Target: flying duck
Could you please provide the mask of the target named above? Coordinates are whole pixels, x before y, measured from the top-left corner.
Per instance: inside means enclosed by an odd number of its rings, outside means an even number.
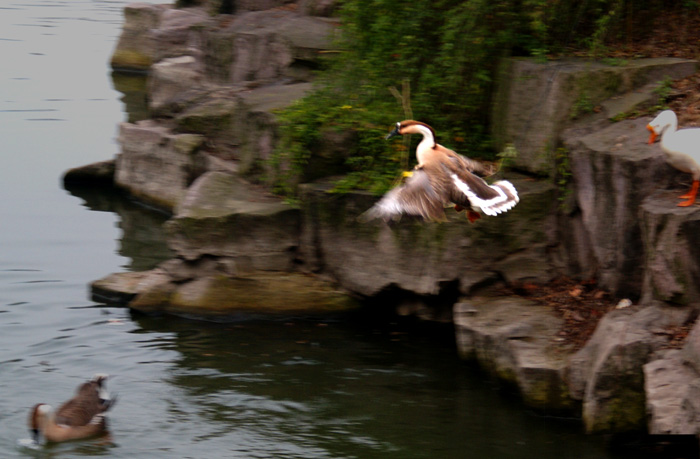
[[[29,425],[34,441],[38,443],[42,435],[49,442],[58,442],[81,439],[97,435],[106,431],[106,420],[104,414],[115,402],[109,396],[104,386],[108,376],[104,374],[95,374],[91,380],[78,386],[74,397],[66,402],[54,413],[51,407],[44,403],[37,404],[32,409],[29,419]]]
[[[397,122],[395,129],[388,134],[386,139],[405,134],[422,134],[422,139],[416,148],[417,164],[403,184],[391,190],[359,218],[363,221],[379,218],[386,220],[396,220],[403,214],[418,216],[426,220],[446,221],[444,206],[453,202],[457,211],[467,210],[467,218],[471,223],[480,218],[480,214],[472,209],[477,208],[487,215],[493,216],[509,210],[517,204],[519,199],[516,189],[510,182],[504,180],[488,185],[479,175],[488,175],[490,171],[483,164],[460,155],[436,142],[434,130],[425,123],[412,120]]]
[[[661,136],[660,146],[666,155],[667,163],[678,170],[692,174],[693,182],[690,191],[678,197],[686,200],[679,203],[678,206],[686,207],[691,205],[695,202],[700,182],[700,129],[696,128],[677,130],[677,116],[672,110],[664,110],[646,126],[650,133],[649,144],[653,144],[658,136]]]

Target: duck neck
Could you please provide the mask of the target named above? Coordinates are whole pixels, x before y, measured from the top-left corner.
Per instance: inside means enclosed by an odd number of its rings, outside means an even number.
[[[664,138],[667,134],[671,134],[677,131],[677,118],[676,120],[675,117],[662,129],[661,136],[660,135],[662,143],[663,142]]]
[[[416,148],[416,156],[419,166],[423,164],[426,161],[430,151],[432,151],[437,145],[435,141],[433,133],[431,129],[426,126],[420,125],[416,125],[415,128],[418,133],[422,134],[423,138]]]

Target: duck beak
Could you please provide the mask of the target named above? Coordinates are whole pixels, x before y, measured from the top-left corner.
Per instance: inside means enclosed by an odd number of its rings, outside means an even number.
[[[650,137],[648,143],[649,144],[653,144],[655,141],[658,135],[655,131],[653,127],[649,124],[645,127],[650,131]]]
[[[386,140],[390,139],[395,136],[400,135],[399,132],[399,128],[397,125],[385,138]]]

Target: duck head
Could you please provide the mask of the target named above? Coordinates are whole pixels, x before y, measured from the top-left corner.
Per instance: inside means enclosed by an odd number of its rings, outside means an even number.
[[[422,122],[411,120],[405,120],[400,122],[397,122],[394,128],[386,137],[387,140],[397,135],[414,134],[422,134],[425,139],[429,139],[431,146],[435,146],[435,134],[433,129],[428,125]]]
[[[655,117],[646,127],[650,132],[650,136],[648,144],[652,144],[656,141],[657,137],[661,136],[667,129],[671,129],[671,133],[677,129],[677,118],[675,113],[671,110],[665,110]]]

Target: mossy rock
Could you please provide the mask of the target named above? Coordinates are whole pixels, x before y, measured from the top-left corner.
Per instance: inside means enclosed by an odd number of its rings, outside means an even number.
[[[120,70],[141,71],[145,72],[149,70],[153,62],[152,56],[138,50],[130,49],[117,49],[113,54],[110,63],[112,68]]]
[[[179,315],[220,316],[245,314],[249,315],[266,314],[325,314],[342,312],[357,308],[359,304],[346,294],[335,289],[331,285],[307,275],[296,273],[281,273],[257,272],[234,278],[223,276],[216,276],[201,278],[183,284],[174,289],[159,287],[138,297],[130,304],[131,308],[144,312],[159,312]]]

